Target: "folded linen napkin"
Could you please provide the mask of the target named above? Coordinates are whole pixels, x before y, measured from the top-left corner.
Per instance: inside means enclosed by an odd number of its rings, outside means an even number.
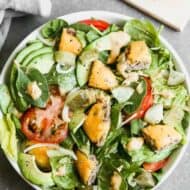
[[[52,8],[51,0],[0,0],[0,51],[6,39],[10,27],[11,21],[12,18],[22,16],[26,14],[30,14],[39,15],[45,17],[49,16],[51,12],[51,6]]]

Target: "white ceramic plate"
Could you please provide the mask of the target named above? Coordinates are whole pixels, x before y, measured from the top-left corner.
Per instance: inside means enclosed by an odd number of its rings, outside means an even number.
[[[93,17],[98,19],[102,19],[107,21],[111,23],[120,23],[127,20],[131,19],[131,17],[130,17],[116,13],[109,12],[105,11],[85,11],[83,12],[79,12],[70,14],[60,17],[60,18],[65,20],[70,24],[81,20]],[[2,73],[0,77],[0,83],[4,83],[5,82],[7,77],[9,77],[9,70],[12,64],[12,61],[18,51],[24,47],[27,42],[31,40],[36,38],[41,27],[39,27],[34,31],[27,36],[16,48],[12,53],[6,63],[3,69]],[[170,175],[177,165],[182,157],[186,149],[188,143],[186,143],[183,147],[174,152],[169,162],[165,168],[163,169],[164,171],[164,175],[162,179],[154,188],[154,190],[158,188],[165,179]],[[178,70],[182,71],[185,75],[186,81],[186,85],[189,92],[190,90],[190,82],[189,77],[187,71],[184,66],[184,64],[180,58],[177,53],[166,40],[162,37],[160,37],[161,40],[164,45],[169,49],[173,56],[176,61],[176,66]],[[11,164],[21,177],[36,190],[40,190],[42,189],[37,186],[32,184],[23,177],[17,164],[17,163],[9,159],[8,159]],[[187,134],[187,138],[189,141],[190,135],[190,130],[188,127]]]

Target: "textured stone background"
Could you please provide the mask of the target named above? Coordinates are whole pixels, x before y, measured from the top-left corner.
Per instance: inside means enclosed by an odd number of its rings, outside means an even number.
[[[107,10],[116,12],[139,18],[148,18],[147,16],[140,12],[125,4],[120,0],[53,0],[53,8],[51,18],[52,18],[70,13],[85,10]],[[2,67],[5,62],[10,54],[21,40],[29,33],[37,27],[47,21],[48,19],[41,18],[36,16],[25,16],[27,17],[14,19],[6,42],[0,54],[0,66]],[[190,155],[189,153],[190,149],[190,145],[174,173],[160,186],[159,190],[189,190],[190,168]],[[183,60],[186,65],[186,67],[190,72],[190,68],[188,64],[190,64],[190,22],[186,27],[184,31],[180,33],[174,31],[166,27],[165,28],[162,34],[173,46],[177,51]],[[2,152],[0,152],[0,190],[31,190],[32,188],[27,185],[18,175],[10,165],[4,156]],[[161,23],[154,21],[157,26]],[[179,10],[179,12],[183,10]]]

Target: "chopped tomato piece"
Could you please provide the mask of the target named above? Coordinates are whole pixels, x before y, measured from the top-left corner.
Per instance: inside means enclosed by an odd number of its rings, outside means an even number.
[[[149,78],[144,78],[147,84],[147,89],[146,94],[143,100],[142,101],[141,105],[137,111],[136,113],[137,113],[136,117],[134,118],[137,119],[142,118],[147,110],[153,105],[153,96],[152,91],[151,82]]]
[[[101,31],[102,31],[106,30],[109,26],[110,24],[107,22],[102,20],[88,19],[87,20],[83,20],[79,22],[87,25],[92,25]]]
[[[141,103],[141,104],[137,110],[123,122],[123,124],[127,124],[129,122],[134,119],[139,119],[143,117],[144,117],[144,115],[149,108],[153,105],[153,97],[151,84],[151,80],[148,78],[144,77],[144,79],[146,82],[147,90],[146,88],[146,93]]]
[[[156,162],[150,163],[145,163],[143,164],[143,168],[147,171],[151,172],[155,172],[163,168],[167,163],[169,159],[170,158],[166,158],[166,159]]]

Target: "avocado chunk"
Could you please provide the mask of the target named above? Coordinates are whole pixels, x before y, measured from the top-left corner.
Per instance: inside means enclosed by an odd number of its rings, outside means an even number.
[[[22,63],[23,66],[25,66],[29,64],[32,59],[39,56],[43,54],[49,53],[53,53],[53,49],[50,47],[43,47],[40,49],[38,49],[32,52],[24,58],[23,62]]]
[[[82,126],[85,120],[86,116],[84,112],[82,111],[84,110],[78,110],[74,112],[71,118],[71,121],[69,123],[69,129],[74,133],[76,133],[78,129]]]
[[[21,171],[23,175],[26,179],[34,184],[42,186],[53,186],[54,184],[53,180],[51,176],[52,175],[51,172],[47,173],[40,171],[37,166],[35,162],[35,157],[32,155],[21,153],[20,152],[18,159],[18,163]]]
[[[17,55],[14,61],[16,63],[20,64],[24,59],[24,58],[32,52],[43,47],[43,44],[40,42],[35,42],[37,43],[33,43],[27,46],[20,51]]]
[[[92,62],[98,59],[98,56],[100,52],[108,50],[110,51],[110,55],[109,55],[107,63],[110,64],[111,64],[115,61],[119,54],[121,48],[127,45],[130,40],[130,36],[126,33],[122,31],[117,31],[119,32],[112,32],[94,41],[86,47],[84,51],[81,54],[78,60],[76,73],[78,84],[79,82],[79,86],[82,86],[86,84],[88,80],[90,70]],[[89,56],[83,56],[87,54]],[[90,59],[88,58],[91,57]]]

